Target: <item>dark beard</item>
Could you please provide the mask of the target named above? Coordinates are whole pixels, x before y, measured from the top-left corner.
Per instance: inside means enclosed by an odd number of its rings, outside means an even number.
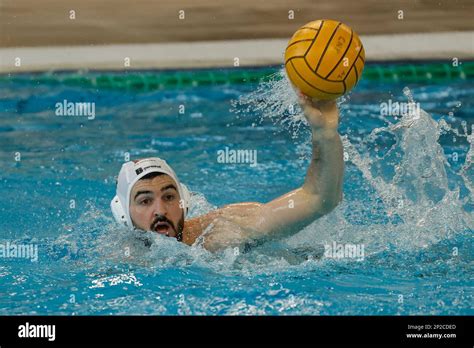
[[[184,214],[183,212],[181,219],[178,221],[177,226],[174,225],[172,221],[171,221],[167,218],[165,216],[161,215],[156,216],[150,227],[150,230],[154,230],[154,226],[155,226],[157,222],[165,222],[169,224],[174,230],[176,234],[176,237],[177,241],[181,242],[182,240],[182,234],[184,227]]]
[[[177,225],[176,232],[176,237],[177,241],[182,242],[182,237],[184,226],[184,213],[182,217],[180,220]]]

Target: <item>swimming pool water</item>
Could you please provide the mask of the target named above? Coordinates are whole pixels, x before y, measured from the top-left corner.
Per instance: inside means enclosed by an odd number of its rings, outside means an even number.
[[[342,101],[340,133],[344,136],[346,163],[343,201],[333,212],[286,240],[271,242],[237,256],[231,249],[213,255],[198,246],[188,247],[166,237],[147,235],[152,245],[144,244],[139,233],[122,230],[113,220],[108,205],[115,192],[115,178],[128,153],[131,159],[157,155],[171,163],[181,180],[194,192],[191,216],[195,216],[225,204],[246,201],[265,202],[303,184],[310,153],[309,130],[304,125],[293,94],[285,79],[262,84],[211,86],[142,93],[112,91],[25,82],[2,82],[0,86],[0,244],[36,245],[39,260],[0,257],[0,314],[64,314],[68,315],[131,314],[310,314],[335,315],[472,314],[474,202],[473,139],[474,83],[466,80],[443,84],[385,84],[363,81]],[[307,258],[301,248],[318,250],[334,243],[364,246],[363,259],[319,257]],[[227,148],[257,150],[257,165],[218,163],[217,151]],[[95,103],[95,118],[55,115],[55,105],[64,101]],[[411,98],[421,106],[420,117],[381,115],[382,102],[406,102]]]

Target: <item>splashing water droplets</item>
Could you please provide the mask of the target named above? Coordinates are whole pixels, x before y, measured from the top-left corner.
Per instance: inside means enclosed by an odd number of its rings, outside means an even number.
[[[277,72],[269,76],[268,80],[261,82],[253,92],[242,96],[237,100],[233,100],[231,104],[232,106],[231,111],[238,117],[253,117],[257,114],[260,123],[268,120],[274,124],[281,126],[281,129],[290,130],[293,140],[300,134],[301,130],[306,124],[306,120],[299,105],[297,96],[286,76],[284,69],[282,69]]]
[[[394,244],[401,248],[425,247],[449,236],[452,232],[474,228],[472,215],[464,210],[459,187],[450,188],[446,166],[449,166],[439,139],[442,132],[452,132],[455,137],[464,137],[471,145],[461,170],[457,175],[461,175],[467,189],[473,194],[472,180],[466,175],[474,159],[472,133],[468,136],[466,123],[462,125],[463,133],[452,127],[443,119],[437,122],[416,103],[412,90],[405,86],[402,91],[407,100],[407,108],[391,119],[385,118],[385,126],[375,128],[363,138],[351,139],[349,130],[342,138],[347,160],[347,169],[351,177],[358,171],[363,178],[357,185],[373,192],[368,198],[369,202],[363,202],[358,199],[346,200],[331,214],[316,221],[299,234],[290,239],[289,243],[312,243],[317,244],[337,238],[348,241],[362,241],[376,250],[384,250],[387,244]],[[298,136],[301,128],[306,123],[295,94],[282,68],[267,81],[260,83],[256,90],[234,102],[232,111],[238,115],[259,116],[261,121],[266,119],[290,131],[294,139]],[[347,102],[351,96],[345,95],[337,101],[344,117],[357,117]],[[300,161],[309,154],[310,148],[307,144],[294,144]],[[374,222],[372,216],[381,212],[389,221],[382,224]],[[343,211],[347,210],[360,221],[356,226]],[[343,117],[342,122],[348,122]],[[299,165],[304,166],[303,160]]]

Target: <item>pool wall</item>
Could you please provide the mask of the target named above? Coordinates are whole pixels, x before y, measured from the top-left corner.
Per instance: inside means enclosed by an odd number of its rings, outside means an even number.
[[[269,66],[283,64],[283,55],[289,39],[257,39],[249,40],[168,43],[148,44],[104,45],[90,46],[32,47],[0,48],[0,73],[30,72],[62,70],[113,70],[126,71],[140,69],[170,69],[220,67],[228,67],[237,68],[255,66]],[[465,60],[474,59],[474,30],[464,32],[451,32],[361,36],[366,52],[367,61],[377,61],[422,60],[437,59],[449,63]]]

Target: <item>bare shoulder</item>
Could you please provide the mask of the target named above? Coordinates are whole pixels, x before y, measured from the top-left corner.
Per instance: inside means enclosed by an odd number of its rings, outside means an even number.
[[[227,205],[203,215],[185,221],[184,231],[183,232],[183,242],[189,245],[193,245],[197,238],[205,232],[212,224],[222,226],[226,221],[229,225],[242,226],[246,226],[250,222],[253,224],[255,220],[259,215],[263,204],[256,202],[242,202],[244,203],[239,203]]]

